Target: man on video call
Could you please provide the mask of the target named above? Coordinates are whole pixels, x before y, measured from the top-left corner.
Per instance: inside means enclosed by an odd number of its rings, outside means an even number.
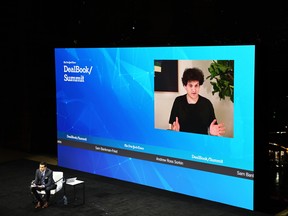
[[[176,97],[174,101],[170,115],[169,124],[171,130],[178,131],[189,132],[219,136],[223,135],[225,132],[225,128],[223,123],[218,124],[215,115],[213,106],[210,100],[200,95],[199,94],[200,87],[204,81],[204,75],[202,71],[198,68],[186,68],[183,74],[182,82],[187,94]]]

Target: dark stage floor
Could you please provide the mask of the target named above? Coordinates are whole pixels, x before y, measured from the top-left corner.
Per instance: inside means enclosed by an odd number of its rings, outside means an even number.
[[[0,214],[5,216],[22,215],[59,215],[63,216],[68,215],[76,215],[95,216],[99,215],[124,216],[148,216],[153,215],[162,216],[177,215],[182,216],[194,215],[199,216],[203,215],[208,216],[263,216],[274,215],[281,216],[288,215],[286,211],[273,213],[255,212],[205,200],[143,186],[82,172],[64,168],[58,166],[56,157],[30,155],[18,153],[14,153],[8,158],[8,154],[13,152],[3,150],[1,153],[5,153],[5,157],[1,157],[0,164],[1,180],[0,197]],[[76,201],[72,202],[74,195],[73,188],[66,187],[66,195],[68,199],[68,204],[64,205],[63,199],[64,190],[55,195],[57,196],[51,197],[51,205],[45,209],[34,209],[34,204],[28,187],[31,181],[34,177],[35,170],[38,166],[40,160],[46,160],[52,170],[58,170],[63,171],[66,178],[77,176],[81,180],[85,181],[85,204],[81,205],[83,198],[82,187],[75,186],[75,191]]]

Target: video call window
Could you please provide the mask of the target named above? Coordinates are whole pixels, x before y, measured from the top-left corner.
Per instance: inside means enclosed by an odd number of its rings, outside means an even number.
[[[209,100],[212,104],[214,113],[218,123],[223,123],[225,128],[225,133],[220,136],[233,138],[234,134],[234,60],[223,60],[219,61],[215,60],[154,60],[155,83],[154,86],[154,96],[155,128],[162,129],[172,129],[169,120],[175,98],[182,95],[187,95],[187,91],[183,85],[182,79],[184,70],[188,68],[199,68],[203,73],[204,82],[200,86],[199,95]],[[188,110],[186,115],[189,115],[189,109],[194,109],[195,117],[189,120],[193,122],[197,121],[204,113],[205,108],[201,107],[201,104],[197,109],[197,104],[189,105],[187,101],[187,106],[182,107],[185,116],[185,110]],[[201,133],[207,133],[211,135],[209,132],[209,128],[206,129],[208,130]],[[193,133],[197,133],[197,127],[195,131],[187,131]],[[164,86],[175,86],[170,89]],[[201,121],[197,124],[201,125]],[[204,127],[206,128],[207,123]]]

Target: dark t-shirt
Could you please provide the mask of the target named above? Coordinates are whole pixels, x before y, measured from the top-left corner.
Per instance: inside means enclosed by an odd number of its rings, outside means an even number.
[[[186,97],[186,93],[185,95],[179,96],[175,98],[171,112],[169,122],[171,125],[176,119],[177,116],[179,121],[180,127],[180,131],[186,132],[190,132],[204,134],[208,134],[208,129],[212,121],[216,118],[215,115],[213,106],[210,100],[199,95],[199,98],[196,104],[189,104]]]

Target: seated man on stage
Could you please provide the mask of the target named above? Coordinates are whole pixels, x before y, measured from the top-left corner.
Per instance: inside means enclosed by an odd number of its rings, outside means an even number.
[[[46,208],[47,209],[50,196],[50,190],[55,189],[55,183],[53,179],[52,173],[53,173],[51,169],[47,168],[47,163],[45,162],[40,162],[39,167],[36,171],[35,174],[35,179],[32,181],[31,186],[31,191],[35,197],[38,202],[37,203],[35,207],[36,208],[41,208],[39,207]],[[37,191],[42,191],[40,190],[45,190],[46,196],[45,195],[46,199],[45,200],[41,198],[41,197]]]

